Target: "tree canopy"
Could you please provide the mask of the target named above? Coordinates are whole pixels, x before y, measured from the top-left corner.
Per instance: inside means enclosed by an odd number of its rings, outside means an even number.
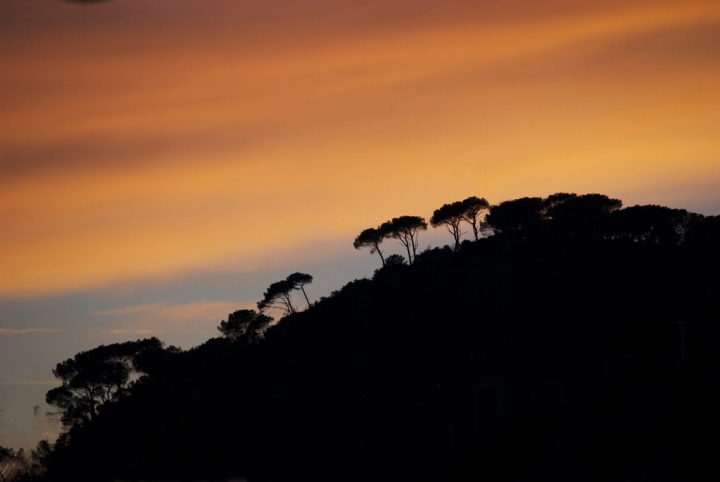
[[[590,194],[580,195],[560,192],[544,198],[534,197],[527,197],[503,202],[490,208],[486,221],[496,232],[511,232],[528,231],[541,226],[552,229],[556,232],[560,232],[575,236],[599,235],[608,232],[610,226],[611,214],[622,207],[622,201],[600,194]]]
[[[385,261],[380,245],[385,238],[388,237],[389,233],[379,228],[369,228],[362,231],[354,240],[353,245],[355,249],[370,248],[370,253],[373,254],[378,253],[381,259],[382,265],[385,266]]]
[[[483,224],[483,215],[489,208],[489,204],[485,199],[472,196],[463,200],[444,205],[435,211],[430,219],[430,224],[434,227],[445,226],[452,235],[455,241],[454,250],[457,251],[460,249],[460,239],[462,235],[461,224],[463,221],[468,223],[471,227],[476,241],[479,240]]]
[[[253,310],[243,309],[234,312],[228,315],[228,321],[223,320],[217,328],[223,336],[235,342],[246,344],[257,343],[262,337],[268,326],[274,321],[273,318]]]
[[[63,425],[67,427],[81,424],[90,420],[97,416],[99,406],[108,402],[118,400],[127,390],[131,374],[137,369],[133,363],[135,357],[145,351],[162,349],[163,344],[157,338],[153,338],[109,345],[78,353],[75,357],[59,363],[53,371],[54,376],[62,381],[62,385],[47,392],[46,397],[47,403],[60,409],[59,415]]]
[[[683,209],[672,209],[664,206],[650,205],[641,206],[635,205],[615,212],[612,225],[612,233],[614,237],[627,239],[636,242],[651,242],[657,244],[677,244],[683,241],[686,232],[695,223],[692,215]]]
[[[587,194],[578,196],[574,194],[560,193],[549,197],[544,201],[545,207],[545,216],[553,222],[556,228],[570,234],[578,236],[583,235],[598,235],[608,230],[610,222],[610,214],[622,207],[622,202],[617,199],[613,199],[601,194]]]
[[[383,223],[379,229],[383,232],[388,233],[388,237],[398,240],[406,248],[408,256],[408,260],[410,264],[414,263],[418,245],[418,236],[420,231],[427,230],[427,223],[424,218],[417,216],[410,216],[406,215],[394,218],[390,221]]]
[[[544,208],[543,199],[539,197],[526,197],[503,202],[498,205],[491,206],[486,217],[486,221],[496,232],[514,232],[519,231],[537,226],[543,219],[543,210]]]
[[[263,299],[257,303],[260,313],[269,308],[277,308],[282,310],[287,315],[297,312],[295,305],[293,305],[291,292],[295,290],[301,290],[305,298],[309,309],[310,305],[310,301],[304,289],[305,285],[312,283],[314,277],[305,273],[297,272],[290,275],[284,280],[272,283],[264,293]]]
[[[305,273],[297,272],[287,276],[286,280],[294,284],[295,290],[301,290],[306,300],[309,309],[310,306],[310,302],[307,294],[304,289],[304,286],[313,283],[313,277]]]
[[[405,259],[402,255],[397,254],[393,254],[388,257],[386,264],[388,266],[396,266],[407,265],[407,263]]]
[[[483,213],[487,212],[489,208],[489,202],[483,198],[478,198],[472,195],[461,202],[463,206],[463,211],[462,215],[463,219],[471,225],[476,241],[479,240],[479,236],[482,228],[483,217]]]
[[[258,309],[261,313],[268,308],[278,308],[283,310],[287,316],[287,314],[295,313],[296,309],[292,303],[292,299],[291,292],[296,289],[295,283],[286,279],[284,280],[272,283],[263,294],[265,298],[257,303]]]
[[[445,226],[447,230],[451,233],[454,239],[454,250],[457,251],[460,249],[460,239],[463,234],[459,224],[465,220],[466,205],[461,200],[450,204],[445,204],[434,212],[430,220],[430,224],[434,227]]]

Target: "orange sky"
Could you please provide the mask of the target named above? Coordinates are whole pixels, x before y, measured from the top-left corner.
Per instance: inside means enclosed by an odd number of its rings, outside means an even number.
[[[702,206],[720,206],[720,1],[403,1],[115,0],[84,6],[53,0],[2,2],[0,15],[0,297],[24,297],[89,288],[126,280],[228,266],[252,270],[275,262],[271,253],[296,253],[293,248],[319,238],[349,243],[359,231],[401,214],[429,215],[441,204],[477,194],[495,202],[526,195],[546,195],[556,191],[601,192],[634,202]]]

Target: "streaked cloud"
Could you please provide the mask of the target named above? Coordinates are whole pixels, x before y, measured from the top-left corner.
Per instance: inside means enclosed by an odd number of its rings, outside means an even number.
[[[160,330],[140,329],[134,330],[116,329],[118,330],[103,330],[103,333],[114,334],[112,335],[129,334],[158,334],[164,331]]]
[[[100,330],[104,333],[115,335],[154,335],[162,333],[185,333],[190,332],[207,334],[209,338],[217,333],[215,329],[221,320],[227,318],[227,314],[244,307],[250,307],[251,303],[247,302],[199,301],[180,305],[166,302],[144,304],[107,310],[95,311],[88,313],[89,318],[101,321],[112,328]]]
[[[56,333],[61,331],[57,329],[31,328],[14,329],[8,328],[0,328],[0,335],[17,335],[22,334],[45,333]]]

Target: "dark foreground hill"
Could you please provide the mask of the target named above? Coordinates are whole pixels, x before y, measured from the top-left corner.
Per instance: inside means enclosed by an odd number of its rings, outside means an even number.
[[[560,228],[508,230],[477,242],[465,242],[457,252],[448,248],[427,250],[411,265],[392,265],[378,270],[372,280],[356,280],[302,312],[285,317],[256,345],[217,338],[187,352],[159,348],[146,352],[139,365],[146,374],[115,402],[103,404],[94,419],[75,424],[43,458],[47,471],[43,480],[226,480],[243,476],[250,481],[481,480],[717,480],[720,473],[715,461],[720,360],[720,256],[717,218],[707,218],[681,242],[592,234],[577,235]]]

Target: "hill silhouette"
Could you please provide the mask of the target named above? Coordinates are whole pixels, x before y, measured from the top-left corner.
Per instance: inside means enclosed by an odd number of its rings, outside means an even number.
[[[619,202],[600,195],[559,194],[543,198],[525,198],[490,207],[485,228],[495,235],[448,246],[415,253],[412,264],[384,261],[372,278],[353,281],[302,311],[294,310],[270,327],[267,316],[243,309],[222,322],[222,335],[186,352],[149,341],[132,345],[134,357],[117,362],[144,375],[135,382],[114,386],[113,399],[96,407],[93,418],[71,418],[54,448],[35,455],[44,470],[26,478],[47,481],[80,480],[226,480],[243,477],[250,481],[484,480],[692,480],[718,474],[711,442],[720,427],[716,420],[720,366],[720,249],[720,219],[652,205],[619,209]]]

